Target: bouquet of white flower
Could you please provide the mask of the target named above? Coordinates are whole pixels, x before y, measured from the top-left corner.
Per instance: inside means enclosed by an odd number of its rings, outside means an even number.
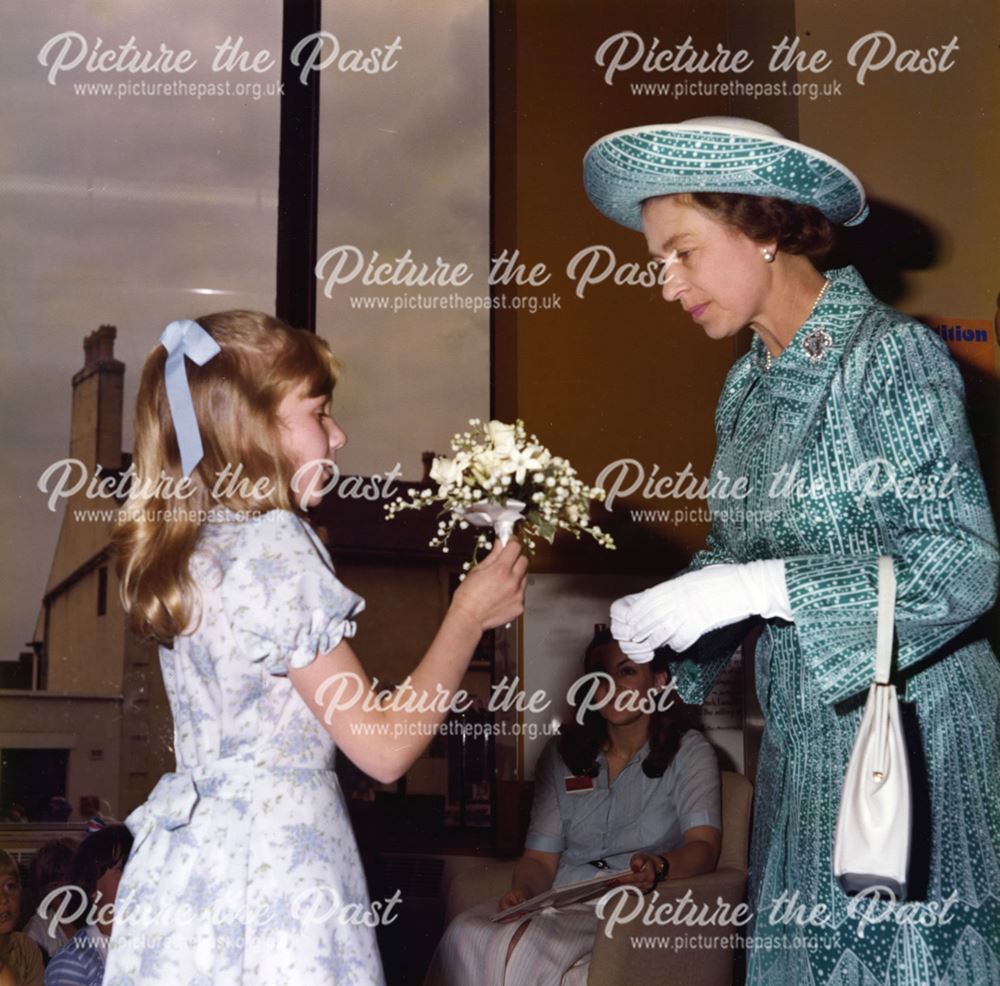
[[[435,457],[429,476],[439,485],[437,491],[410,489],[408,498],[400,497],[385,506],[389,520],[403,509],[417,509],[437,503],[443,506],[436,536],[429,543],[447,553],[449,540],[456,526],[466,530],[469,526],[492,527],[502,544],[507,542],[516,524],[520,523],[519,536],[528,555],[534,551],[537,536],[551,543],[560,528],[579,538],[581,531],[589,534],[602,546],[612,550],[616,547],[612,536],[589,522],[589,501],[604,499],[604,490],[583,484],[568,460],[551,454],[534,435],[528,436],[521,419],[512,424],[473,418],[469,430],[455,435],[451,441],[452,457]],[[490,536],[484,532],[477,537],[474,554],[491,546]]]

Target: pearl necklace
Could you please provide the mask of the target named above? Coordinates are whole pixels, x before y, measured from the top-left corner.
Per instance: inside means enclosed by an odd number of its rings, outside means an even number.
[[[812,316],[820,302],[831,285],[831,280],[825,277],[824,283],[811,307],[803,324],[809,320]],[[773,359],[771,352],[765,346],[765,372],[769,371],[772,365]]]

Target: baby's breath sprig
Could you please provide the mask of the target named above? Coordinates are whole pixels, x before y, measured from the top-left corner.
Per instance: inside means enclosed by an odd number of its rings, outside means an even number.
[[[411,488],[406,497],[400,497],[386,505],[387,519],[392,519],[402,510],[441,505],[436,534],[429,544],[447,553],[449,541],[456,528],[463,531],[469,527],[468,516],[487,505],[524,506],[516,532],[528,555],[533,554],[539,537],[551,544],[558,530],[565,530],[578,539],[585,532],[606,549],[616,549],[612,536],[590,521],[590,501],[603,501],[604,490],[584,484],[566,458],[553,455],[533,434],[528,434],[521,419],[512,424],[471,418],[468,430],[455,434],[450,442],[452,457],[435,457],[429,476],[438,484],[437,490]],[[492,535],[481,532],[474,543],[473,563],[481,550],[492,547]]]

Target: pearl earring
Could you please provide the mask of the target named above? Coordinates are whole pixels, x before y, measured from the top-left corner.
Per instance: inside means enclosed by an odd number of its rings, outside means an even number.
[[[772,263],[775,258],[775,254],[769,249],[765,248],[762,252],[763,259],[767,263]]]

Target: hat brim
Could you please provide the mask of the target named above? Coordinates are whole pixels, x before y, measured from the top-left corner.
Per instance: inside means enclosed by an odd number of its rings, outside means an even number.
[[[587,195],[598,210],[611,219],[631,229],[642,231],[641,204],[651,197],[688,192],[720,192],[773,197],[814,206],[835,224],[851,226],[861,223],[869,215],[864,190],[858,178],[841,163],[819,151],[779,136],[771,137],[724,127],[684,123],[631,128],[608,134],[593,144],[584,156],[584,184]]]

